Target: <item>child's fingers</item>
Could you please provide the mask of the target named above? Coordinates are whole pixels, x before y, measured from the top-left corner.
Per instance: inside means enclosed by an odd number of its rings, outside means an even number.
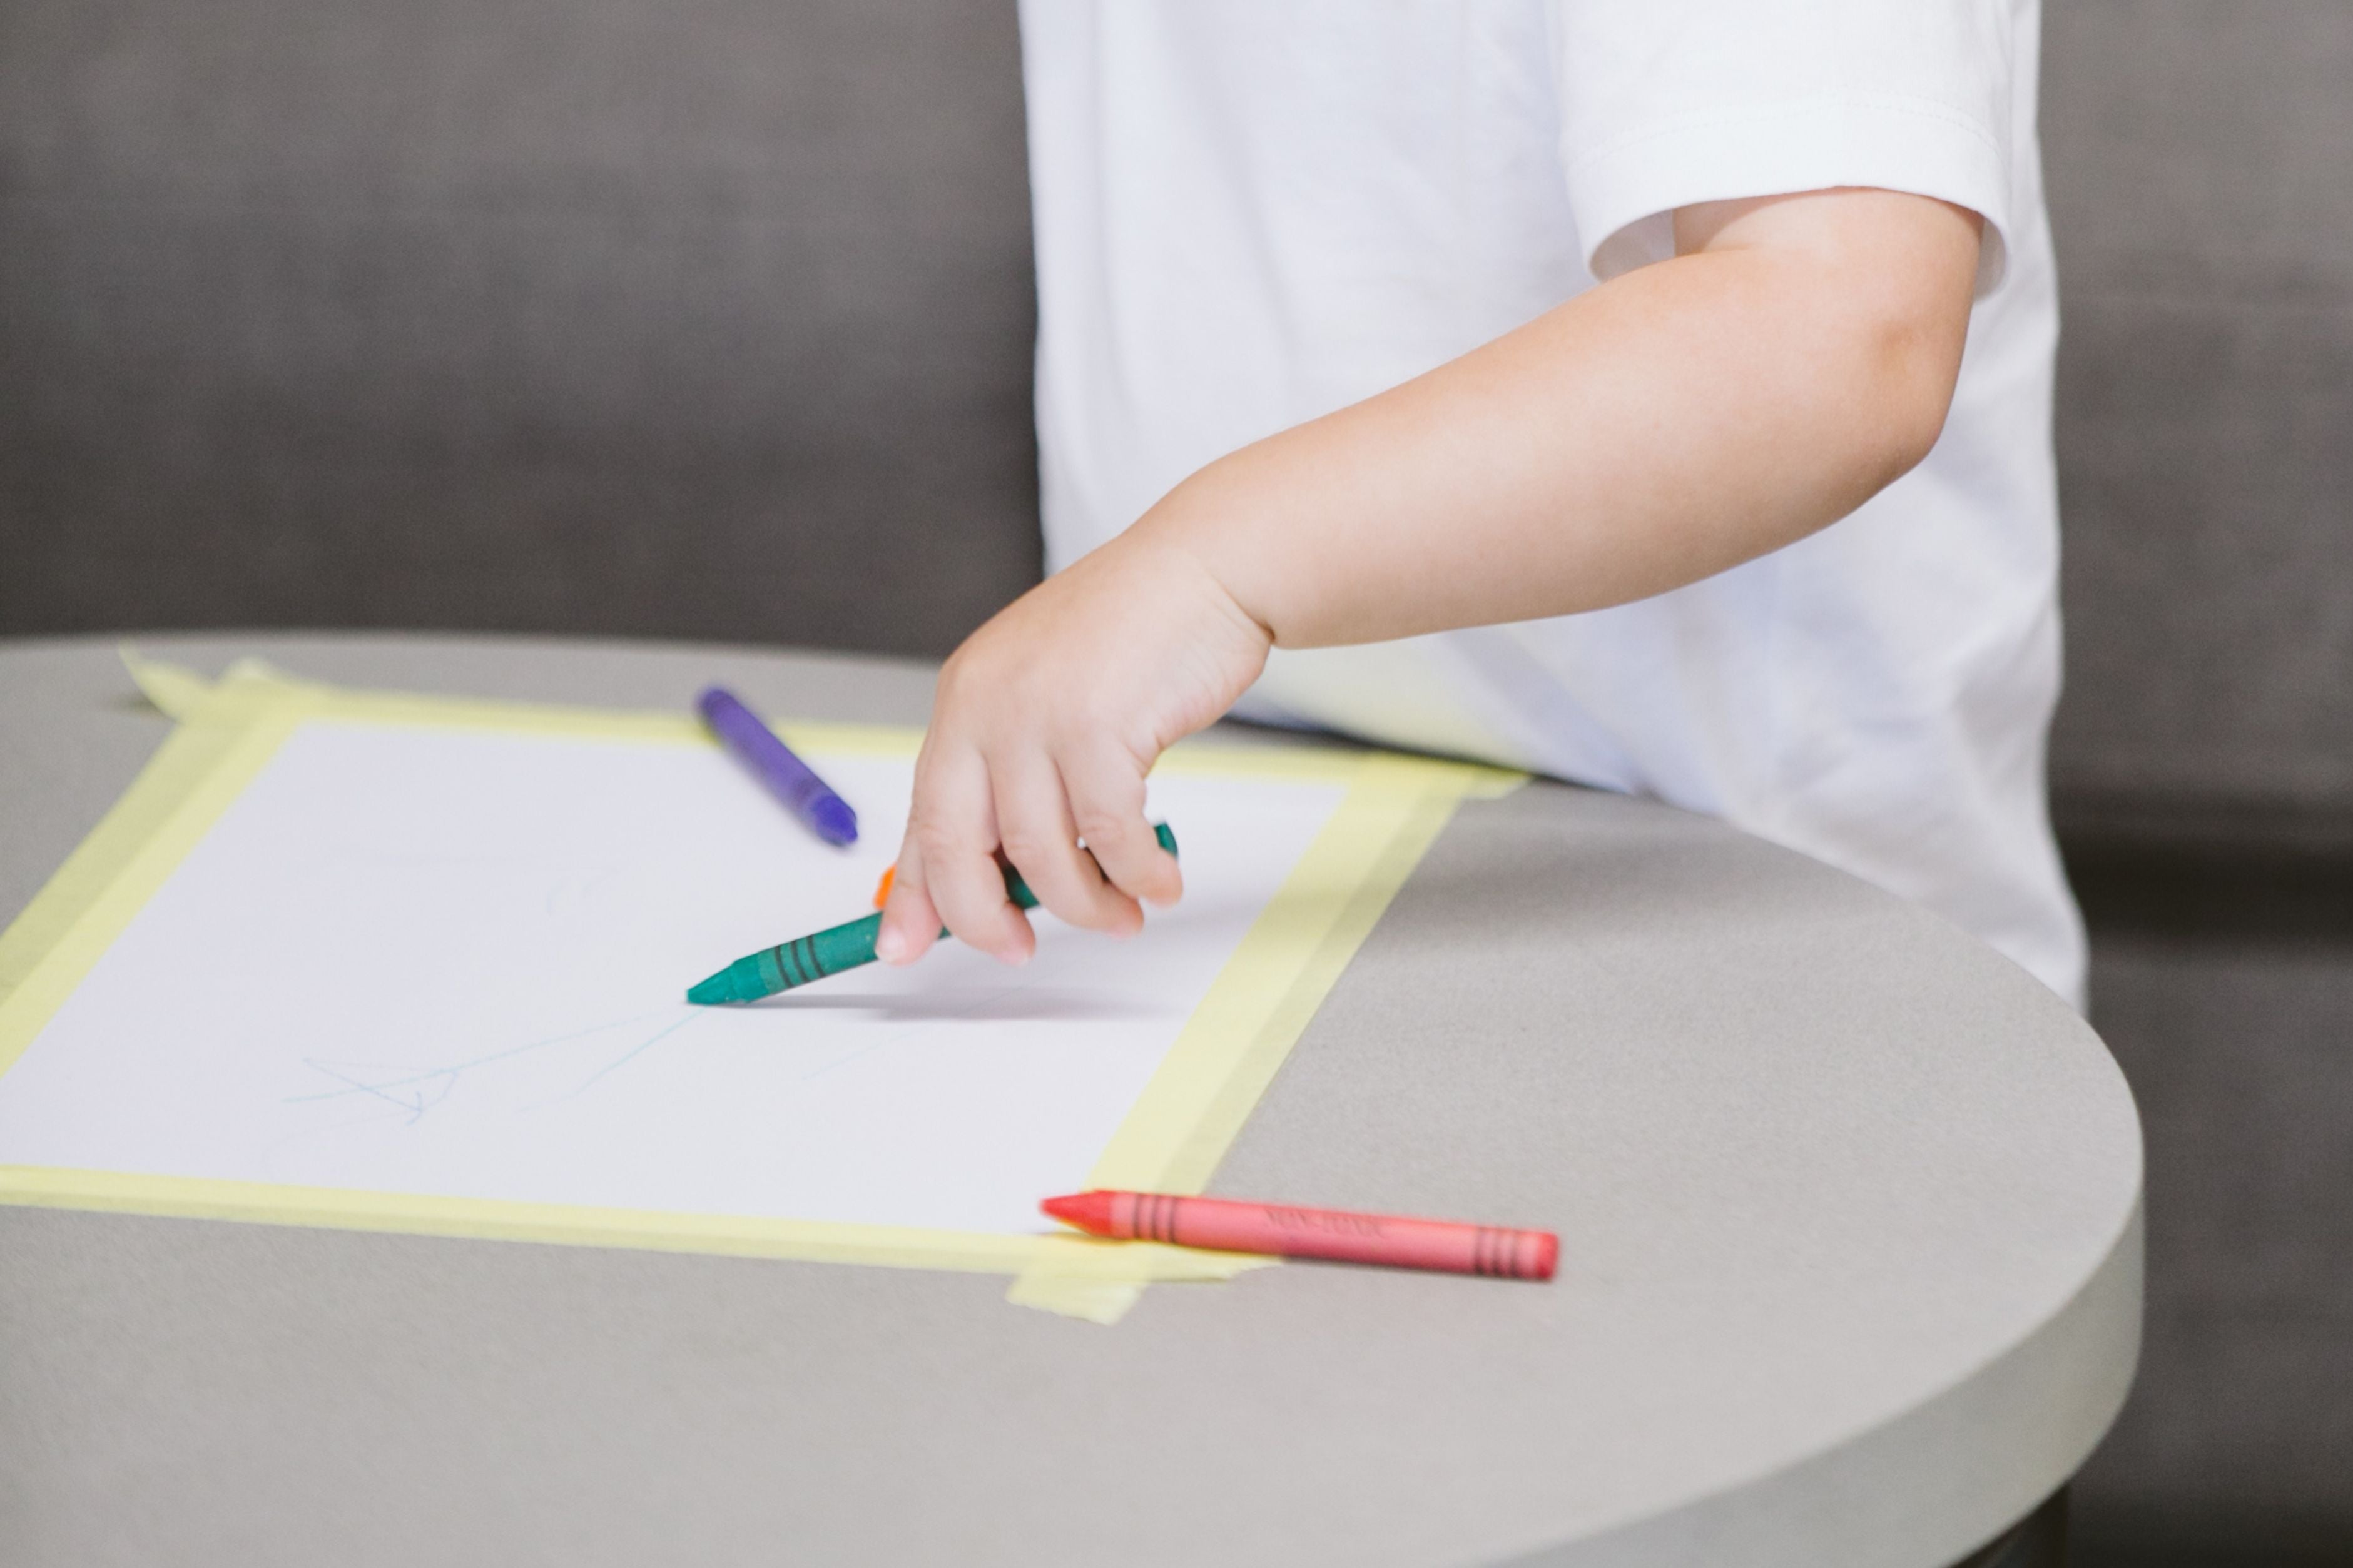
[[[945,928],[957,939],[1008,963],[1024,963],[1034,949],[1034,937],[1026,919],[1007,897],[1002,871],[995,858],[997,834],[987,769],[976,753],[965,752],[952,759],[926,755],[919,764],[914,810],[908,832],[920,859],[923,886]]]
[[[1076,830],[1111,883],[1126,895],[1163,906],[1175,903],[1182,894],[1182,877],[1176,859],[1160,847],[1145,816],[1145,783],[1133,758],[1116,746],[1101,746],[1057,759]]]
[[[911,833],[903,841],[899,860],[886,876],[886,889],[881,905],[882,920],[876,942],[877,958],[888,964],[907,964],[922,955],[935,942],[942,921],[925,889],[920,853]]]
[[[1142,912],[1134,900],[1106,882],[1096,864],[1081,847],[1060,774],[1045,753],[1032,751],[991,766],[991,784],[999,838],[1005,856],[1048,910],[1081,928],[1126,935],[1141,930]]]

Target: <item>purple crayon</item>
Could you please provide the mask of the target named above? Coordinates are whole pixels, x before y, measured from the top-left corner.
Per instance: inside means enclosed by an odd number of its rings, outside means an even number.
[[[755,775],[762,784],[818,836],[837,847],[855,843],[858,835],[856,813],[739,700],[723,689],[713,685],[699,695],[697,707],[723,746]]]

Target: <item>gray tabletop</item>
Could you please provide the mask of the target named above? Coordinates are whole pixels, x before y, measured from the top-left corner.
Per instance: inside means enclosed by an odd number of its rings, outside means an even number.
[[[1211,1190],[1357,1207],[1525,1218],[1561,1232],[1561,1277],[1550,1287],[1293,1264],[1221,1286],[1157,1287],[1113,1330],[1008,1306],[994,1277],[0,1208],[0,1559],[12,1563],[468,1564],[699,1563],[1578,1564],[1940,1568],[1988,1540],[2067,1478],[2114,1417],[2134,1368],[2140,1308],[2140,1139],[2127,1089],[2090,1029],[2028,975],[1932,915],[1720,825],[1641,801],[1542,784],[1461,810],[1295,1047]],[[680,710],[711,679],[807,717],[921,720],[930,689],[923,667],[730,648],[442,637],[158,637],[142,647],[210,671],[243,652],[349,684]],[[13,917],[131,780],[166,731],[98,641],[0,644],[0,918]]]

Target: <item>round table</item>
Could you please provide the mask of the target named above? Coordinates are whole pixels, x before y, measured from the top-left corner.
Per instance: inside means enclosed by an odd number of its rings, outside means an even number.
[[[2032,978],[1938,918],[1797,855],[1658,804],[1543,783],[1461,808],[1315,1017],[1215,1178],[1212,1192],[1549,1225],[1562,1235],[1561,1273],[1551,1286],[1293,1264],[1216,1286],[1157,1286],[1112,1330],[1007,1305],[996,1277],[9,1208],[0,1214],[0,1560],[95,1563],[1306,1563],[1942,1568],[1979,1550],[2063,1484],[2111,1422],[2132,1378],[2140,1315],[2140,1142],[2127,1088],[2089,1027]],[[143,638],[142,651],[212,671],[241,653],[342,684],[683,710],[702,683],[723,679],[774,711],[920,722],[932,673],[915,663],[721,647],[453,637],[248,635]],[[13,917],[129,783],[166,731],[98,639],[0,643],[0,917]]]

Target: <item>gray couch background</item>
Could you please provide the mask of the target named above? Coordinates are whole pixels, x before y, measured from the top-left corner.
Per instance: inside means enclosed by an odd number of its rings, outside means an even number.
[[[428,626],[661,635],[941,654],[1039,571],[1029,378],[1032,306],[1017,42],[1010,3],[694,0],[0,0],[0,635],[230,626]],[[2100,1565],[2353,1562],[2353,9],[2339,0],[2050,0],[2042,111],[2066,313],[2059,404],[2071,679],[2052,759],[2056,813],[2095,931],[2095,1017],[2140,1094],[2150,1136],[2152,1308],[2140,1391],[2077,1489],[2079,1560]]]
[[[0,0],[0,633],[165,626],[427,626],[657,634],[941,653],[1039,574],[1028,364],[1033,325],[1018,48],[1009,5],[712,0]]]
[[[2150,1295],[2142,1377],[2127,1413],[2078,1488],[2078,1542],[2092,1563],[2353,1563],[2353,8],[2337,0],[2049,0],[2042,116],[2064,315],[2058,406],[2069,681],[2051,759],[2055,812],[2094,931],[2094,1019],[2127,1071],[2144,1111],[2149,1151]]]

